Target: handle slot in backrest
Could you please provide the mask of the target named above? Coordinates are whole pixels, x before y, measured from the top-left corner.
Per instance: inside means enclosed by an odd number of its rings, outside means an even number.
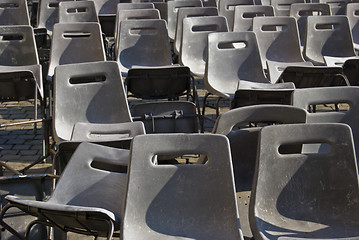
[[[64,32],[63,34],[63,38],[71,38],[69,39],[78,38],[89,38],[91,37],[91,33],[89,32]]]
[[[265,13],[266,12],[245,12],[242,14],[242,18],[246,18],[251,19],[255,17],[261,17],[266,16]]]
[[[348,103],[343,102],[335,103],[331,103],[327,102],[329,103],[313,104],[311,104],[307,106],[307,111],[310,113],[314,113],[331,112],[346,112],[350,111],[350,104]]]
[[[133,35],[157,35],[158,33],[158,29],[156,28],[148,28],[142,27],[144,28],[138,27],[140,28],[131,28],[129,31],[130,34]]]
[[[126,165],[121,164],[121,162],[115,162],[117,163],[111,162],[106,161],[108,160],[104,160],[97,158],[95,158],[90,164],[91,167],[97,169],[109,172],[115,172],[120,173],[127,174],[128,166]]]
[[[0,3],[0,8],[18,8],[19,6],[19,4],[15,3]]]
[[[49,8],[58,8],[59,6],[59,2],[50,2],[48,5]]]
[[[287,25],[263,25],[261,28],[262,31],[265,32],[277,32],[286,31],[287,29]]]
[[[84,84],[100,82],[104,82],[106,80],[106,76],[104,75],[95,75],[93,76],[81,76],[71,77],[69,80],[70,84]]]
[[[353,14],[355,15],[353,16],[359,16],[359,10],[355,10]]]
[[[218,45],[218,49],[242,49],[247,48],[248,44],[248,42],[242,41],[237,41],[233,42],[229,41],[230,42],[219,42]]]
[[[90,10],[86,7],[80,7],[76,8],[71,8],[67,9],[67,13],[82,13],[87,12]]]
[[[199,165],[204,164],[207,162],[208,158],[206,154],[192,153],[188,153],[184,154],[180,154],[162,155],[164,154],[158,155],[154,155],[152,159],[152,163],[155,165],[161,165],[159,166],[168,165],[188,165],[186,164],[192,165],[194,164]]]
[[[277,9],[282,10],[289,10],[291,5],[292,4],[284,3],[280,3],[282,4],[278,4],[276,7]]]
[[[323,14],[324,13],[320,10],[300,10],[298,13],[298,15],[302,17],[303,16],[322,16]]]
[[[90,132],[88,136],[90,139],[97,140],[101,139],[102,140],[107,139],[105,138],[116,139],[126,138],[130,137],[130,134],[131,133],[123,131],[125,132]]]
[[[194,4],[192,5],[182,6],[176,7],[174,8],[174,12],[179,12],[177,11],[181,8],[187,7],[185,8],[197,7],[199,6]]]
[[[208,31],[209,32],[218,31],[219,27],[219,26],[215,24],[211,24],[209,25],[196,25],[192,27],[192,32],[204,32]]]
[[[339,29],[340,28],[340,24],[338,23],[324,23],[320,24],[316,24],[315,26],[315,30],[330,30],[335,31]]]
[[[279,146],[278,149],[278,153],[283,155],[300,154],[314,154],[323,155],[330,154],[332,149],[330,144],[325,142],[305,142],[305,143],[285,144]]]
[[[0,34],[0,41],[22,41],[24,39],[24,35],[20,34]]]

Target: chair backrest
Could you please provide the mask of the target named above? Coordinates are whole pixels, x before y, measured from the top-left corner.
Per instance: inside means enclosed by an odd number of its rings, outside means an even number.
[[[233,31],[235,32],[248,31],[252,31],[253,27],[253,19],[254,17],[263,16],[274,16],[274,10],[272,6],[250,5],[246,6],[246,5],[235,6],[234,14]]]
[[[328,4],[320,3],[296,3],[291,5],[290,10],[290,16],[295,18],[297,21],[298,28],[299,32],[300,42],[301,46],[304,46],[305,35],[307,19],[308,16],[314,16],[331,15],[330,8]]]
[[[0,4],[0,25],[30,25],[29,15],[28,11],[27,2],[26,0],[2,0]]]
[[[116,12],[117,6],[120,2],[120,0],[94,0],[96,11],[98,15],[98,16],[109,15],[116,15]]]
[[[253,32],[227,32],[225,33],[209,33],[208,38],[207,55],[206,68],[204,80],[204,85],[207,90],[212,93],[225,98],[229,98],[233,96],[236,91],[241,85],[241,80],[254,82],[269,83],[264,74],[259,53],[256,36]]]
[[[134,66],[139,66],[143,67],[150,66],[162,66],[171,65],[172,61],[170,53],[168,35],[165,21],[161,19],[151,19],[147,20],[126,20],[121,22],[119,38],[119,47],[117,60],[120,64],[121,72],[126,75],[129,69],[130,69]]]
[[[357,223],[354,223],[358,213],[358,202],[359,196],[358,175],[350,128],[343,124],[299,124],[297,125],[289,125],[269,126],[262,129],[260,134],[257,164],[250,205],[250,213],[249,213],[251,228],[255,239],[269,239],[267,233],[273,229],[286,229],[275,235],[280,238],[290,236],[294,239],[301,238],[344,238],[358,235]],[[330,146],[330,152],[318,154],[314,153],[307,154],[298,152],[285,152],[283,147],[290,145],[305,145],[313,143],[324,143]],[[345,221],[345,228],[341,227]]]
[[[346,16],[307,16],[307,22],[306,37],[303,55],[304,53],[305,58],[317,65],[323,65],[325,64],[323,56],[346,57],[355,56],[355,53],[350,29],[348,19]]]
[[[57,67],[55,71],[54,82],[54,112],[53,119],[54,137],[57,142],[61,142],[65,140],[71,140],[72,133],[74,125],[79,122],[90,123],[112,123],[131,122],[131,118],[127,101],[119,68],[117,62],[106,62],[83,63],[75,64],[69,64]]]
[[[68,2],[60,2],[59,5],[59,23],[85,22],[99,22],[94,2],[92,1],[72,1]]]
[[[256,34],[262,62],[264,69],[266,66],[266,60],[281,62],[304,62],[300,48],[298,30],[295,18],[282,16],[283,17],[255,17],[253,20],[253,30]]]
[[[220,5],[218,7],[219,11],[219,15],[222,16],[226,17],[228,25],[229,31],[232,31],[233,29],[234,15],[235,8],[236,6],[247,5],[254,5],[254,4],[253,0],[219,0],[218,4]]]
[[[224,136],[216,135],[190,134],[159,134],[149,135],[135,137],[132,144],[126,198],[121,233],[121,239],[159,239],[243,239],[237,220],[237,213],[230,154],[228,141]],[[172,165],[167,160],[162,161],[165,165],[157,164],[157,160],[165,156],[184,154],[204,154],[208,156],[208,161],[204,164],[182,164]]]
[[[206,17],[184,18],[183,21],[183,27],[181,44],[181,48],[179,58],[179,60],[183,66],[188,66],[193,74],[200,76],[204,76],[205,71],[205,67],[207,56],[206,57],[207,48],[208,34],[212,32],[227,32],[228,28],[227,23],[225,17],[219,16],[208,16]]]
[[[140,3],[121,3],[117,4],[117,11],[123,10],[140,9],[148,9],[155,8],[154,5],[154,3],[150,2],[142,2]]]
[[[351,30],[353,41],[355,48],[358,49],[359,39],[359,14],[357,14],[357,13],[359,9],[359,2],[357,3],[353,3],[347,4],[346,12],[346,16],[347,16],[349,21],[349,25]]]
[[[289,16],[291,5],[295,3],[305,3],[305,1],[303,0],[271,0],[271,6],[273,6],[274,10],[275,16]]]
[[[349,125],[352,129],[357,154],[359,151],[359,124],[357,120],[359,111],[359,87],[350,86],[352,87],[337,87],[317,88],[301,89],[297,89],[293,92],[292,99],[292,105],[308,110],[312,105],[331,104],[346,104],[347,106],[344,110],[340,111],[323,111],[317,110],[317,112],[309,112],[307,118],[307,123],[344,123]]]
[[[168,35],[171,40],[174,40],[175,38],[176,29],[177,23],[178,10],[183,7],[202,7],[203,5],[201,0],[183,0],[179,1],[168,1],[167,4],[167,17],[168,31]]]
[[[115,34],[114,38],[115,46],[115,56],[119,55],[118,54],[119,42],[119,35],[120,31],[121,21],[127,20],[152,19],[160,19],[160,14],[158,10],[156,9],[149,8],[147,9],[139,9],[119,10],[117,12],[115,28]]]
[[[50,59],[48,75],[50,77],[54,74],[54,70],[56,66],[60,65],[76,63],[88,62],[105,61],[106,59],[104,47],[100,25],[97,23],[86,23],[61,23],[55,24],[52,39],[52,46],[50,54]]]
[[[0,26],[0,37],[1,35],[0,44],[0,65],[9,66],[21,66],[39,64],[38,56],[35,41],[33,30],[32,26],[24,26],[22,25],[12,26]]]
[[[122,216],[121,206],[124,198],[123,197],[125,193],[127,173],[127,159],[122,157],[126,154],[126,150],[107,147],[95,144],[85,142],[80,144],[71,159],[68,163],[60,179],[56,185],[56,188],[47,203],[62,204],[89,207],[95,207],[105,209],[119,216]],[[67,221],[73,221],[70,217]],[[106,165],[108,167],[103,169]]]
[[[39,0],[39,6],[37,14],[37,27],[40,28],[46,28],[49,33],[51,34],[53,29],[54,24],[58,23],[58,17],[59,17],[58,13],[59,3],[63,1],[74,1],[72,0]]]
[[[263,126],[266,126],[270,124],[283,124],[306,123],[306,111],[300,108],[284,105],[274,105],[264,104],[262,105],[257,105],[249,106],[233,109],[222,114],[218,118],[213,129],[212,133],[221,134],[226,135],[230,141],[232,158],[235,180],[236,191],[250,191],[252,187],[252,184],[258,147],[258,135]]]
[[[184,7],[179,9],[178,8],[177,22],[175,35],[174,44],[174,51],[177,55],[178,54],[180,53],[183,24],[183,19],[189,17],[211,16],[218,16],[218,11],[216,7]]]
[[[331,11],[331,15],[345,15],[346,8],[347,4],[351,2],[351,0],[319,0],[319,3],[324,3],[329,4]]]

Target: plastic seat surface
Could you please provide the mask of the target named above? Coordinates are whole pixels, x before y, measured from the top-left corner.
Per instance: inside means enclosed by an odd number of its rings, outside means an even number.
[[[352,86],[350,87],[333,87],[325,88],[303,89],[298,89],[294,91],[292,98],[292,102],[293,106],[299,107],[307,110],[309,106],[319,104],[348,104],[347,109],[342,111],[312,112],[308,112],[307,123],[344,123],[349,125],[352,129],[353,137],[355,145],[356,152],[359,152],[359,147],[357,143],[359,140],[357,140],[359,135],[358,130],[357,116],[358,114],[358,96],[359,88]]]
[[[54,137],[57,143],[71,139],[75,124],[79,122],[85,123],[110,124],[127,122],[131,122],[131,118],[117,62],[100,62],[76,64],[70,64],[57,67],[55,71],[54,88],[54,113],[53,118]]]
[[[37,28],[45,28],[49,34],[52,34],[54,24],[58,23],[59,17],[58,12],[59,2],[66,1],[74,1],[72,0],[40,0],[39,2],[39,6],[37,16]]]
[[[83,22],[99,22],[94,2],[92,1],[72,1],[68,2],[60,2],[59,5],[59,23]]]
[[[30,26],[19,25],[15,26],[0,26],[0,34],[2,38],[0,42],[0,50],[1,54],[0,58],[1,90],[1,98],[18,99],[26,99],[37,98],[36,94],[38,94],[39,98],[42,98],[44,94],[41,67],[38,58],[33,30],[34,29]]]
[[[249,81],[255,83],[270,83],[265,77],[261,62],[256,37],[254,33],[250,32],[229,32],[227,33],[210,33],[208,36],[208,47],[205,76],[204,81],[205,88],[212,93],[225,98],[232,98],[236,90],[242,87],[241,80]]]
[[[253,0],[219,0],[218,2],[219,6],[218,7],[219,11],[219,15],[222,16],[226,17],[228,25],[229,31],[233,31],[233,27],[235,7],[237,6],[246,5],[254,5],[254,4]]]
[[[132,143],[128,182],[121,235],[123,240],[144,238],[155,239],[243,239],[238,222],[231,160],[228,141],[225,136],[196,134],[158,134],[154,135],[146,135],[135,137]],[[180,164],[176,165],[169,164],[164,160],[164,165],[155,164],[163,155],[206,154],[209,160],[204,164],[184,165]]]
[[[69,64],[89,62],[104,61],[106,60],[100,25],[97,23],[81,22],[83,23],[61,23],[55,24],[53,33],[48,74],[48,79],[53,76],[55,68],[60,65]]]
[[[274,10],[275,16],[289,16],[290,12],[291,5],[297,3],[305,3],[305,0],[271,0],[271,6],[273,6]]]
[[[319,0],[319,3],[325,3],[329,5],[331,10],[331,15],[345,15],[346,8],[347,4],[353,2],[350,0]]]
[[[351,3],[347,4],[346,13],[347,18],[348,16],[349,25],[351,30],[353,41],[354,47],[357,51],[359,48],[359,17],[356,13],[356,12],[359,8],[359,2],[357,3]]]
[[[173,41],[175,38],[177,22],[178,10],[183,7],[203,7],[203,5],[202,1],[198,0],[183,0],[179,1],[168,1],[167,4],[167,18],[168,30],[168,34],[169,38]]]
[[[110,228],[109,223],[114,224],[114,229],[119,229],[122,216],[121,204],[123,200],[127,174],[126,172],[129,156],[128,150],[111,148],[89,143],[82,143],[78,148],[71,159],[57,184],[55,189],[50,198],[45,202],[24,199],[13,196],[7,196],[7,200],[25,212],[32,215],[41,217],[51,223],[55,223],[59,227],[67,231],[76,230],[81,230],[87,234],[93,233],[102,236],[107,236],[110,240]]]
[[[174,51],[177,55],[180,53],[183,24],[183,19],[187,17],[191,17],[210,16],[218,16],[218,11],[216,7],[184,7],[178,9],[177,20],[174,42]]]
[[[358,201],[359,197],[358,174],[350,127],[343,124],[302,124],[290,125],[269,126],[262,129],[260,134],[258,158],[250,206],[250,224],[255,239],[276,239],[280,238],[291,239],[358,239],[359,235],[358,222],[359,210]],[[283,147],[290,145],[312,144],[313,143],[324,143],[330,146],[330,152],[318,154],[314,153],[303,153],[296,151],[285,152]]]
[[[183,65],[189,67],[193,75],[203,77],[205,73],[205,68],[207,56],[206,57],[207,48],[208,34],[212,32],[228,32],[228,26],[225,17],[217,16],[210,16],[206,17],[187,18],[183,19],[183,27],[181,44],[181,48],[179,58],[179,62]]]
[[[213,129],[212,133],[222,134],[228,136],[230,143],[236,191],[238,210],[244,237],[251,238],[252,234],[249,227],[248,213],[248,209],[252,186],[258,147],[258,135],[261,128],[269,124],[281,124],[306,123],[306,110],[284,105],[266,105],[264,104],[244,107],[233,109],[224,113],[219,116]]]
[[[244,5],[240,5],[235,7],[234,14],[233,32],[250,31],[252,31],[253,27],[253,18],[259,16],[274,16],[274,10],[272,6],[258,5],[248,6]]]
[[[30,25],[30,21],[29,16],[27,2],[26,0],[3,0],[0,5],[0,25]]]
[[[298,29],[299,33],[300,41],[301,46],[304,46],[307,18],[308,16],[319,15],[317,16],[331,15],[330,8],[328,4],[322,3],[296,3],[291,5],[289,15],[293,17],[297,20]]]
[[[129,69],[130,69],[134,66],[141,67],[154,67],[170,65],[172,64],[169,47],[169,41],[167,33],[166,22],[162,20],[149,19],[151,20],[127,20],[121,22],[121,27],[119,38],[119,51],[117,59],[121,69],[121,73],[126,76]]]
[[[119,55],[118,54],[119,44],[120,38],[119,40],[121,22],[125,20],[138,20],[143,19],[141,20],[150,19],[160,19],[160,14],[158,10],[156,9],[149,8],[147,9],[136,9],[122,10],[118,10],[117,13],[115,27],[115,35],[114,39],[115,43],[115,56]]]
[[[350,57],[355,55],[351,33],[347,16],[307,16],[307,24],[306,39],[303,53],[306,59],[312,62],[316,65],[324,65],[325,63],[323,56],[342,57]]]

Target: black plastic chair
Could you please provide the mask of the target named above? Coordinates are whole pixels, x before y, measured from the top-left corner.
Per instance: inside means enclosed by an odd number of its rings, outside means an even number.
[[[213,239],[243,239],[240,228],[237,214],[233,175],[228,141],[225,136],[204,134],[155,134],[135,137],[132,144],[127,186],[126,199],[124,206],[124,216],[121,231],[121,239],[192,239],[204,240]],[[209,157],[205,164],[173,164],[165,157],[171,155],[181,155],[184,154],[203,154]]]
[[[250,224],[255,239],[276,239],[280,238],[291,239],[357,239],[359,235],[358,223],[359,209],[359,197],[358,174],[350,126],[342,124],[302,124],[292,125],[269,126],[262,128],[259,139],[259,148],[252,194],[250,205]],[[331,149],[324,153],[301,153],[300,149],[289,150],[287,146],[299,146],[321,143],[328,145]]]

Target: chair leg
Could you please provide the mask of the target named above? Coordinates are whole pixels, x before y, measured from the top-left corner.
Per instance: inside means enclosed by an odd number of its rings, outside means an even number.
[[[11,209],[9,208],[17,207],[11,204],[8,204],[1,210],[0,215],[0,225],[2,226],[16,237],[21,240],[25,240],[26,238],[20,234],[14,229],[2,220],[7,210]]]
[[[112,240],[112,237],[114,233],[114,223],[110,220],[105,220],[107,221],[109,225],[109,229],[108,233],[107,240]]]

